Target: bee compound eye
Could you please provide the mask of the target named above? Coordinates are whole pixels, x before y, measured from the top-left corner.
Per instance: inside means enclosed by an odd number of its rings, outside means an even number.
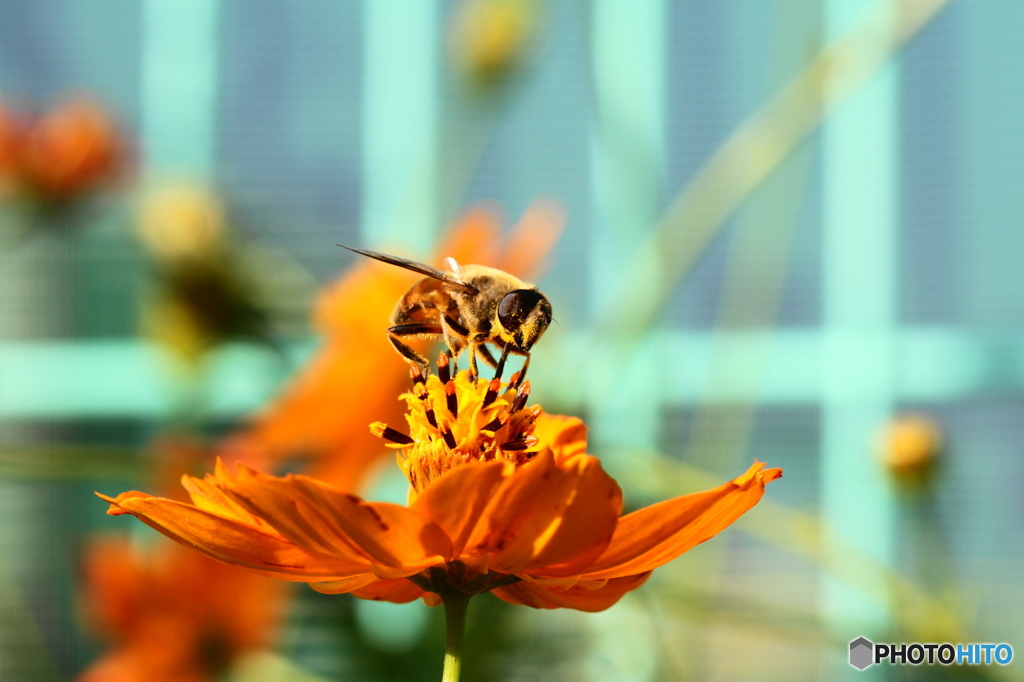
[[[508,331],[512,331],[524,323],[532,311],[544,297],[537,290],[519,289],[510,292],[503,297],[498,306],[497,314],[499,322]]]

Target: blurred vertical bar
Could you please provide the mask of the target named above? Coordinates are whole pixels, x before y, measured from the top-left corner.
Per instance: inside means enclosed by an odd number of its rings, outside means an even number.
[[[220,6],[219,0],[146,0],[143,7],[142,24],[140,143],[148,176],[184,175],[199,180],[212,180],[215,168],[218,61],[218,25]]]
[[[395,244],[415,257],[428,256],[438,231],[442,206],[439,160],[440,14],[441,0],[368,0],[364,6],[363,142],[362,235],[365,245],[391,250]],[[411,642],[420,637],[427,622],[427,613],[414,604],[398,605],[356,600],[354,608],[363,633],[373,640],[387,632],[391,642]],[[377,494],[388,497],[405,488],[404,479],[385,477],[378,484]]]
[[[953,303],[957,322],[984,329],[1019,328],[1024,317],[1024,270],[1019,261],[1024,249],[1024,230],[1020,228],[1024,207],[1024,197],[1019,184],[1024,176],[1024,135],[1020,124],[1024,101],[1024,88],[1020,84],[1019,66],[1024,58],[1024,42],[1008,36],[1019,35],[1024,22],[1024,3],[966,3],[958,7],[958,46],[951,61],[956,65],[951,77],[959,95],[948,104],[955,112],[958,133],[954,149],[957,173],[957,201],[962,207],[955,219],[966,224],[956,240],[958,254]]]
[[[142,38],[140,49],[140,98],[139,143],[142,154],[142,179],[151,183],[185,180],[211,184],[216,175],[219,56],[219,25],[221,6],[220,0],[145,0],[141,9]],[[204,399],[197,394],[202,383],[178,383],[172,412],[176,413],[175,419],[192,419],[204,409]]]
[[[0,680],[38,682],[65,679],[78,653],[71,633],[71,569],[68,565],[67,514],[61,504],[74,504],[59,494],[68,490],[54,483],[0,471],[0,574]],[[81,235],[70,229],[78,216],[60,215],[58,211],[39,211],[4,200],[0,212],[0,342],[23,340],[29,345],[48,340],[73,337],[77,330],[73,300],[78,281],[78,260]],[[64,58],[64,49],[84,61],[87,55],[69,51],[80,47],[72,41],[58,42],[81,16],[69,8],[45,3],[5,3],[0,15],[0,82],[4,95],[36,97],[39,105],[48,109],[70,89],[69,81],[80,76],[80,64]],[[65,421],[0,418],[0,446],[8,453],[22,444],[68,440],[69,432]],[[0,388],[9,393],[4,377],[0,377]],[[78,377],[64,376],[63,381],[74,382]],[[17,237],[22,230],[32,238]]]
[[[431,246],[439,221],[438,170],[439,0],[376,0],[365,4],[365,36],[363,186],[363,237],[369,245],[400,242],[422,255]]]
[[[654,225],[662,209],[660,191],[664,176],[668,5],[664,0],[644,0],[635,4],[611,0],[599,0],[592,5],[592,64],[597,110],[591,137],[591,183],[596,217],[591,245],[591,274],[589,283],[593,315],[599,315],[616,296],[612,288],[620,284],[619,272]],[[623,356],[621,346],[612,338],[600,340],[594,347],[602,357],[587,359],[597,371],[590,373],[591,425],[594,441],[601,443],[627,442],[631,446],[653,450],[658,447],[663,391],[659,391],[660,373],[659,334],[649,334],[630,357]],[[650,263],[647,282],[631,282],[639,295],[661,278],[657,263]]]
[[[899,72],[897,63],[888,63],[826,121],[822,134],[823,162],[823,321],[824,359],[822,409],[822,511],[831,535],[825,550],[832,565],[843,561],[841,546],[851,547],[883,566],[891,565],[893,550],[893,500],[872,451],[873,434],[889,418],[894,403],[894,326],[896,322],[896,280],[899,140],[898,136]],[[887,585],[880,574],[870,596],[829,578],[824,586],[823,606],[840,642],[881,633],[887,625]],[[892,27],[895,19],[888,3],[865,0],[824,0],[824,24],[828,41],[837,38],[866,11],[884,11],[889,18],[878,25]],[[851,674],[885,676],[877,667],[861,673],[847,667]],[[878,35],[878,49],[885,49],[887,36]]]

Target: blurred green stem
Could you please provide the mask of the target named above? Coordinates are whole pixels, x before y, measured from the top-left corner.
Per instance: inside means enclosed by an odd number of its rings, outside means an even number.
[[[466,612],[471,595],[467,595],[454,592],[442,595],[446,619],[446,646],[442,682],[458,682],[461,670],[462,647]]]

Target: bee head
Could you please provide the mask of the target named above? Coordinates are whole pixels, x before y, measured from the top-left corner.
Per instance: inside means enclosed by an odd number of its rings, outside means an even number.
[[[550,303],[546,297],[535,289],[518,289],[505,294],[497,306],[496,319],[498,330],[502,339],[518,350],[529,351],[546,329],[552,318],[552,311]]]

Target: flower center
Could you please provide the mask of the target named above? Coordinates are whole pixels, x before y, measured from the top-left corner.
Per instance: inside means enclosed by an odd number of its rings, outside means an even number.
[[[412,368],[412,391],[399,397],[406,402],[409,435],[380,422],[371,424],[371,432],[389,442],[387,446],[399,449],[398,462],[417,494],[447,471],[460,466],[502,459],[517,467],[533,458],[538,441],[533,434],[534,423],[541,411],[540,405],[525,406],[531,389],[528,381],[519,387],[515,374],[507,384],[497,378],[490,380],[472,377],[465,371],[451,377],[447,355],[442,354],[438,361],[438,373],[425,375],[417,366]]]

